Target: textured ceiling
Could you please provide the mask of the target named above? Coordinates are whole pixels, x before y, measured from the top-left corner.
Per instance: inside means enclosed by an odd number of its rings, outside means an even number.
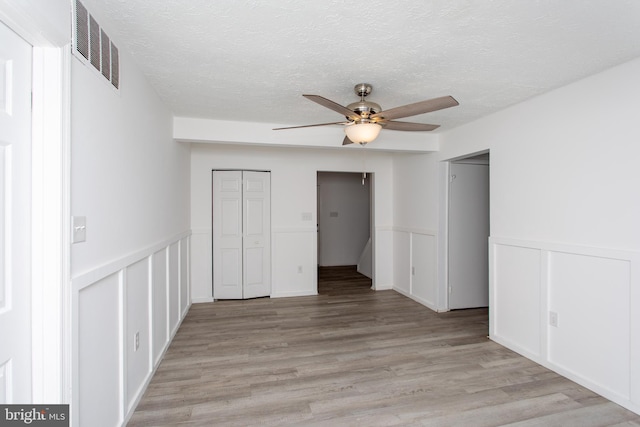
[[[369,82],[375,89],[368,99],[378,103],[385,109],[444,95],[453,95],[461,106],[401,120],[441,124],[443,129],[455,127],[550,90],[640,56],[640,2],[633,0],[589,0],[405,1],[373,0],[362,2],[335,0],[310,1],[292,0],[82,0],[92,14],[96,16],[118,45],[133,55],[145,75],[176,116],[297,125],[338,121],[343,117],[303,98],[301,94],[318,94],[344,105],[357,100],[352,88],[356,83]]]

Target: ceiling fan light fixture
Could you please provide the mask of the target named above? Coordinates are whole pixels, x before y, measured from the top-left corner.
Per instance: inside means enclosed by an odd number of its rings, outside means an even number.
[[[358,123],[345,126],[345,133],[348,138],[353,142],[363,145],[371,142],[376,139],[379,134],[382,127],[380,124],[374,123]]]
[[[355,94],[360,97],[360,101],[344,106],[319,95],[303,94],[305,98],[342,115],[346,118],[348,122],[337,122],[275,128],[274,130],[301,128],[332,125],[346,125],[344,129],[346,136],[343,140],[342,145],[349,145],[353,143],[364,145],[376,139],[384,125],[387,130],[402,131],[433,131],[440,125],[400,121],[394,120],[401,118],[432,112],[460,105],[452,96],[444,96],[384,110],[377,104],[364,99],[372,92],[372,85],[363,82],[354,87]]]

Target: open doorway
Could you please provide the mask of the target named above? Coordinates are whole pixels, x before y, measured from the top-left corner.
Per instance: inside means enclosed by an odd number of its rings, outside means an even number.
[[[368,287],[371,288],[371,282],[373,274],[372,203],[373,175],[366,173],[340,172],[317,172],[317,219],[318,265],[319,269],[350,269],[368,278]]]
[[[490,232],[489,213],[490,209],[489,194],[489,182],[490,160],[489,153],[480,154],[451,161],[449,169],[448,248],[448,306],[449,310],[482,307],[489,307],[489,279],[488,240]]]

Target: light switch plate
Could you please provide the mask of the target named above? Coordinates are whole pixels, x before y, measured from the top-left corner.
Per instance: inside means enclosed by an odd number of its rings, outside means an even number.
[[[72,219],[72,243],[78,243],[86,241],[86,216],[73,216]]]
[[[558,327],[558,313],[553,311],[549,311],[549,322],[550,326],[554,327]]]

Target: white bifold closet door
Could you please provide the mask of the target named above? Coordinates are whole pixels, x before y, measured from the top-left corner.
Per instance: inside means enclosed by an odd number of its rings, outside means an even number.
[[[213,171],[213,219],[213,299],[242,299],[269,296],[271,292],[270,215],[270,173],[249,171]]]

